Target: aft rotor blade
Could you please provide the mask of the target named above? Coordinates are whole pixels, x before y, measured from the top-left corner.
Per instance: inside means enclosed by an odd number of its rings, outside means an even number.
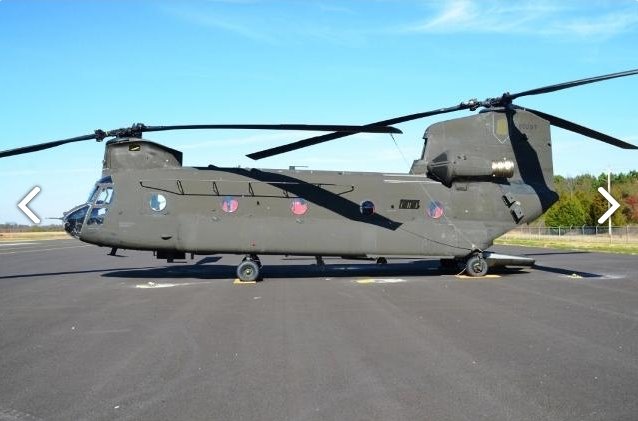
[[[504,94],[510,101],[523,96],[535,95],[547,93],[570,88],[578,86],[602,81],[622,77],[638,74],[638,69],[631,70],[593,77],[567,82],[551,85],[544,87],[529,90],[513,94]]]
[[[2,151],[0,151],[0,158],[16,155],[34,152],[51,148],[59,146],[70,143],[94,139],[96,138],[96,134],[90,134],[71,138],[48,142],[33,145]]]
[[[350,134],[363,132],[368,133],[394,133],[398,134],[403,133],[398,129],[387,125],[381,126],[342,125],[301,124],[213,124],[211,125],[183,125],[161,126],[144,126],[140,131],[147,132],[178,130],[209,129],[235,129],[258,130],[276,130],[299,131],[326,131],[345,132]]]
[[[623,149],[638,149],[638,146],[636,146],[600,132],[580,125],[550,114],[524,107],[514,106],[514,108],[531,112],[548,121],[551,125],[586,136]]]
[[[287,144],[249,154],[246,156],[252,159],[257,160],[276,155],[318,144],[348,136],[354,133],[341,133],[337,132],[313,137]],[[371,127],[386,126],[396,124],[427,117],[461,110],[471,108],[471,104],[463,103],[458,105],[451,107],[413,114],[398,117],[368,124],[362,127]]]

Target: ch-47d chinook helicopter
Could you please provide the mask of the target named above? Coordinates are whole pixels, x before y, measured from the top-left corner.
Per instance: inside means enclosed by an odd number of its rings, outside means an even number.
[[[134,126],[24,147],[0,152],[0,157],[27,153],[90,139],[114,138],[106,142],[102,175],[88,201],[64,213],[65,231],[85,242],[108,247],[154,251],[159,259],[185,258],[185,254],[245,254],[236,274],[243,281],[261,280],[259,254],[316,256],[319,263],[322,256],[368,257],[384,263],[386,256],[442,257],[442,262],[460,264],[470,276],[484,276],[495,257],[484,251],[500,235],[543,214],[559,198],[554,190],[550,129],[552,125],[625,149],[638,149],[631,144],[544,112],[513,105],[513,100],[615,78],[638,74],[638,69],[573,81],[477,101],[473,99],[450,107],[387,119],[362,126],[308,125],[242,125]],[[405,174],[360,172],[207,167],[182,167],[182,152],[141,138],[144,132],[184,129],[258,129],[332,131],[326,134],[247,155],[256,160],[362,132],[398,133],[393,125],[417,119],[464,110],[480,110],[479,114],[435,123],[425,130],[423,154]]]

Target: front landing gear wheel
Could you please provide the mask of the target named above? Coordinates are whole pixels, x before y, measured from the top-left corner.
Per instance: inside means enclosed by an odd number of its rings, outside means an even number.
[[[468,276],[477,277],[481,277],[486,275],[488,271],[488,265],[486,261],[480,254],[476,254],[469,257],[466,263],[465,271]]]
[[[253,282],[259,280],[260,272],[260,265],[254,261],[250,260],[245,260],[238,265],[236,273],[239,280],[243,282]]]

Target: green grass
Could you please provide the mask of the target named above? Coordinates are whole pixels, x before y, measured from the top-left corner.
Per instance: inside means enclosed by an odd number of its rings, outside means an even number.
[[[596,252],[604,252],[630,254],[634,255],[638,254],[638,243],[612,243],[587,241],[586,239],[573,239],[565,240],[549,238],[534,239],[520,238],[505,236],[495,240],[494,244],[534,247],[589,251]],[[70,239],[71,237],[62,231],[60,232],[28,232],[0,233],[0,242],[45,240]]]
[[[502,237],[494,241],[495,244],[510,245],[533,247],[550,248],[572,250],[579,250],[597,252],[622,253],[625,254],[638,254],[638,243],[614,243],[596,242],[581,240],[539,239],[528,239],[520,238]]]

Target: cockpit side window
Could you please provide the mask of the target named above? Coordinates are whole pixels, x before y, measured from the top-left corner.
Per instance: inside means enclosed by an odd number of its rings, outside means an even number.
[[[108,208],[102,207],[93,207],[91,211],[91,213],[87,221],[87,225],[97,224],[99,225],[104,223],[104,219],[108,210]]]
[[[95,191],[92,195],[91,199],[92,207],[87,221],[87,225],[91,225],[95,224],[99,225],[104,223],[105,217],[108,211],[109,206],[112,202],[114,197],[114,190],[112,185],[98,185]]]
[[[97,196],[95,203],[97,205],[101,205],[110,204],[112,200],[113,196],[113,188],[111,187],[103,187]]]

